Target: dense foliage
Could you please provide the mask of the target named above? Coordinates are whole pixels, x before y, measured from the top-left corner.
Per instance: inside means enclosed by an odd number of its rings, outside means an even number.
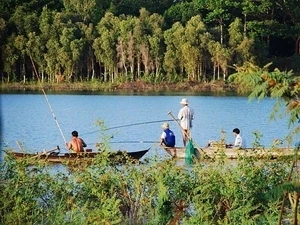
[[[252,99],[262,99],[265,97],[269,97],[277,99],[276,103],[272,112],[271,113],[271,118],[279,117],[287,114],[289,117],[289,125],[295,125],[295,128],[291,134],[291,138],[295,137],[293,141],[300,142],[299,133],[300,135],[300,76],[294,76],[292,71],[281,71],[278,69],[273,70],[275,71],[270,71],[269,68],[272,64],[268,64],[261,68],[251,63],[246,63],[241,66],[236,66],[237,73],[232,74],[228,79],[235,82],[239,87],[239,92],[245,92],[250,93],[249,98]]]
[[[110,164],[106,157],[103,155],[98,158],[95,164],[90,165],[83,162],[75,165],[69,164],[65,169],[48,166],[35,159],[27,159],[16,161],[9,157],[1,164],[0,177],[0,224],[126,224],[177,224],[180,220],[184,225],[193,224],[276,224],[280,214],[279,210],[284,188],[283,186],[289,174],[289,162],[281,161],[260,161],[256,162],[250,159],[242,159],[232,162],[221,159],[213,162],[207,161],[191,166],[180,166],[173,160],[167,160],[159,158],[148,159],[148,163],[139,165],[132,164],[120,165]],[[291,211],[286,210],[283,217],[288,221],[292,216]]]
[[[224,0],[160,1],[130,0],[123,1],[107,0],[88,0],[82,1],[66,0],[54,1],[50,0],[32,1],[5,0],[0,2],[0,37],[1,59],[0,74],[2,83],[17,81],[27,82],[37,80],[50,83],[66,81],[88,81],[115,82],[130,81],[142,79],[156,83],[164,80],[174,82],[185,80],[204,81],[219,79],[226,80],[229,74],[235,72],[231,65],[242,65],[247,61],[261,65],[273,60],[273,65],[283,70],[293,70],[299,73],[300,31],[300,7],[299,0],[280,1],[276,0],[263,0],[259,1],[245,0]]]

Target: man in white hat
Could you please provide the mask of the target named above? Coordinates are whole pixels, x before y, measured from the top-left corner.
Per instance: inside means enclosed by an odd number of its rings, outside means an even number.
[[[163,123],[162,126],[163,131],[161,135],[160,145],[168,147],[174,147],[175,145],[175,136],[173,132],[169,129],[169,124],[167,123]]]
[[[192,121],[194,118],[194,113],[193,109],[188,106],[189,103],[187,99],[185,98],[183,98],[180,103],[182,106],[178,114],[178,119],[180,120],[180,124],[182,129],[183,138],[183,142],[184,146],[186,146],[187,140],[190,139],[190,130],[192,127]]]

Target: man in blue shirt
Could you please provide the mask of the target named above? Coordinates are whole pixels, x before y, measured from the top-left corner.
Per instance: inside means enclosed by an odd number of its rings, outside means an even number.
[[[162,125],[163,131],[161,135],[160,145],[163,145],[167,147],[174,147],[175,145],[175,137],[174,132],[169,129],[169,124],[167,123],[163,123]]]

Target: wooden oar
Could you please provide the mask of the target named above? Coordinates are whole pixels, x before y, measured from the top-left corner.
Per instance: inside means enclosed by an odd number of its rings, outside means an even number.
[[[172,111],[169,111],[167,114],[168,116],[169,114],[178,125],[183,133],[187,136],[187,138],[191,141],[192,139],[190,135],[191,134],[186,133],[184,129],[183,129],[181,125],[178,121],[174,116],[172,113]],[[203,153],[205,155],[210,158],[211,158],[197,143],[193,141],[193,142],[196,146],[197,149],[200,149]]]
[[[60,149],[58,145],[57,147],[47,151],[41,152],[43,153],[38,153],[38,154],[32,157],[33,158],[39,157],[40,156],[45,155],[49,153],[53,152],[57,150],[61,150]]]

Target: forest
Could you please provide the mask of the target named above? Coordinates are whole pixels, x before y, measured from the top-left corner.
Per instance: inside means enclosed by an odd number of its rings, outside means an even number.
[[[216,80],[222,80],[226,81],[230,74],[235,73],[237,67],[242,67],[250,63],[262,67],[267,64],[271,63],[270,69],[278,69],[282,71],[291,71],[298,76],[300,71],[300,0],[181,0],[146,0],[44,0],[38,1],[2,0],[0,4],[0,42],[1,54],[0,75],[2,84],[14,82],[28,83],[38,81],[50,83],[97,81],[111,83],[142,80],[157,83],[164,81],[174,83],[183,81],[208,82]]]

